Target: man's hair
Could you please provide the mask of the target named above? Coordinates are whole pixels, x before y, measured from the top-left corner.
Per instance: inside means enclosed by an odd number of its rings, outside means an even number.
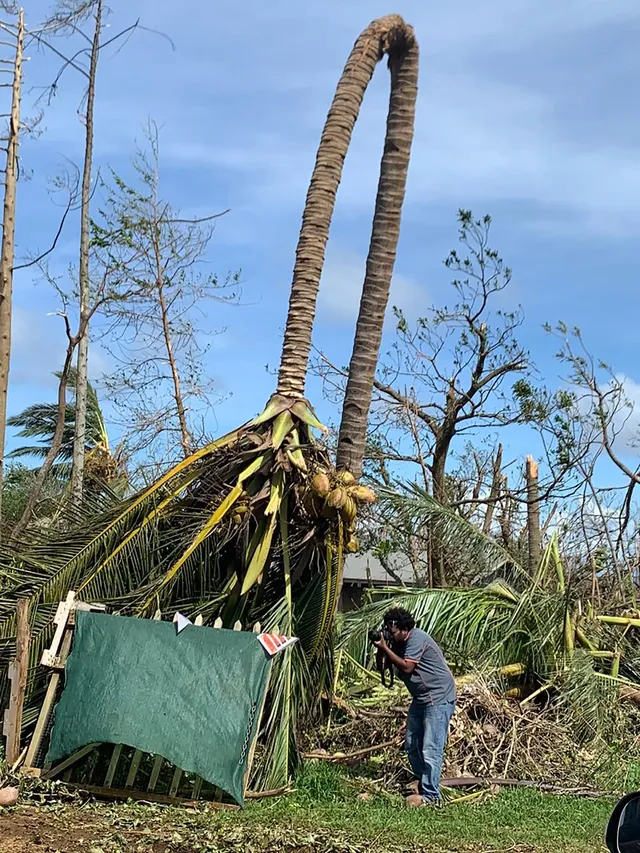
[[[386,612],[383,620],[385,625],[395,624],[396,627],[400,630],[412,630],[415,626],[415,620],[409,611],[403,608],[395,607]]]

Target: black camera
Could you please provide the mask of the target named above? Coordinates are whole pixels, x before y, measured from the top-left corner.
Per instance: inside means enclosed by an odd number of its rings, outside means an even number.
[[[380,675],[382,685],[389,688],[393,687],[394,681],[394,671],[391,662],[387,657],[384,651],[378,647],[376,653],[376,668]],[[370,642],[377,643],[384,638],[387,646],[392,647],[393,643],[393,636],[389,627],[385,624],[380,629],[368,631],[368,637]],[[389,684],[387,685],[385,674],[388,670],[389,676]]]
[[[384,625],[381,629],[368,631],[368,635],[369,641],[373,643],[380,642],[383,638],[389,646],[393,641],[393,636],[388,626]]]

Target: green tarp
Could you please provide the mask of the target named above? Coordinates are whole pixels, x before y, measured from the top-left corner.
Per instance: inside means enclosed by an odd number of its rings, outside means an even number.
[[[78,611],[72,652],[67,662],[64,689],[56,709],[47,762],[57,763],[89,743],[125,744],[151,754],[158,754],[185,771],[194,773],[230,794],[238,803],[243,804],[243,778],[267,683],[269,659],[254,633],[188,626],[178,634],[174,623]]]

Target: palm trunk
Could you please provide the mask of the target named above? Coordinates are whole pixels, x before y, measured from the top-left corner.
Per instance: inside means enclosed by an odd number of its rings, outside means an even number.
[[[97,0],[94,35],[92,44],[87,95],[85,150],[82,186],[81,209],[79,275],[80,313],[80,324],[85,330],[78,344],[76,391],[75,426],[72,469],[72,494],[75,501],[82,499],[84,473],[88,372],[89,326],[88,322],[90,293],[89,248],[90,234],[90,208],[94,131],[94,113],[95,91],[103,6],[102,0]]]
[[[7,401],[11,346],[12,299],[14,252],[16,194],[18,175],[18,152],[20,125],[21,88],[24,34],[24,17],[21,9],[18,16],[18,23],[13,74],[11,111],[6,151],[5,184],[2,229],[2,240],[0,264],[0,525],[2,518],[2,489],[4,469],[4,455],[7,413]]]
[[[338,187],[341,179],[343,165],[363,98],[376,66],[385,52],[396,51],[401,37],[405,37],[408,29],[401,17],[391,15],[372,22],[357,39],[343,71],[324,127],[306,200],[297,249],[278,380],[278,394],[292,397],[303,397],[304,393],[318,290],[324,262],[325,250]],[[396,142],[401,142],[401,150],[409,148],[399,133]],[[392,58],[393,68],[403,63]],[[389,190],[385,182],[384,196],[389,197]]]
[[[370,247],[343,407],[337,454],[337,468],[352,473],[357,480],[360,476],[364,457],[368,417],[383,328],[400,229],[400,224],[413,134],[418,75],[419,49],[411,28],[406,26],[394,33],[394,44],[390,52],[391,92],[385,146],[382,161]]]

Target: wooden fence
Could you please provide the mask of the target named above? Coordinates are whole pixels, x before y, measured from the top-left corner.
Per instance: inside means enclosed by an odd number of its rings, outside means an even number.
[[[159,755],[151,755],[121,744],[88,744],[53,767],[44,763],[53,721],[53,710],[60,696],[65,665],[72,646],[76,610],[105,612],[105,606],[78,601],[71,590],[64,601],[60,602],[54,620],[55,630],[51,645],[42,655],[41,664],[51,672],[44,700],[29,744],[21,754],[19,749],[21,721],[28,661],[28,618],[25,604],[19,602],[17,655],[10,668],[11,688],[10,706],[5,715],[4,733],[7,741],[7,762],[14,770],[20,766],[25,774],[46,779],[58,779],[69,785],[103,798],[143,800],[169,804],[205,799],[215,808],[237,808],[225,793],[193,774],[188,774]],[[259,718],[250,752],[244,783],[246,797],[251,798],[252,794],[246,791],[252,766],[260,722]],[[204,624],[203,617],[199,615],[192,621],[197,627]],[[260,623],[255,623],[250,629],[255,633],[261,633]],[[219,617],[211,627],[219,629],[224,625]],[[244,626],[237,620],[232,629],[240,632]],[[160,619],[162,614],[158,610],[153,619]]]

